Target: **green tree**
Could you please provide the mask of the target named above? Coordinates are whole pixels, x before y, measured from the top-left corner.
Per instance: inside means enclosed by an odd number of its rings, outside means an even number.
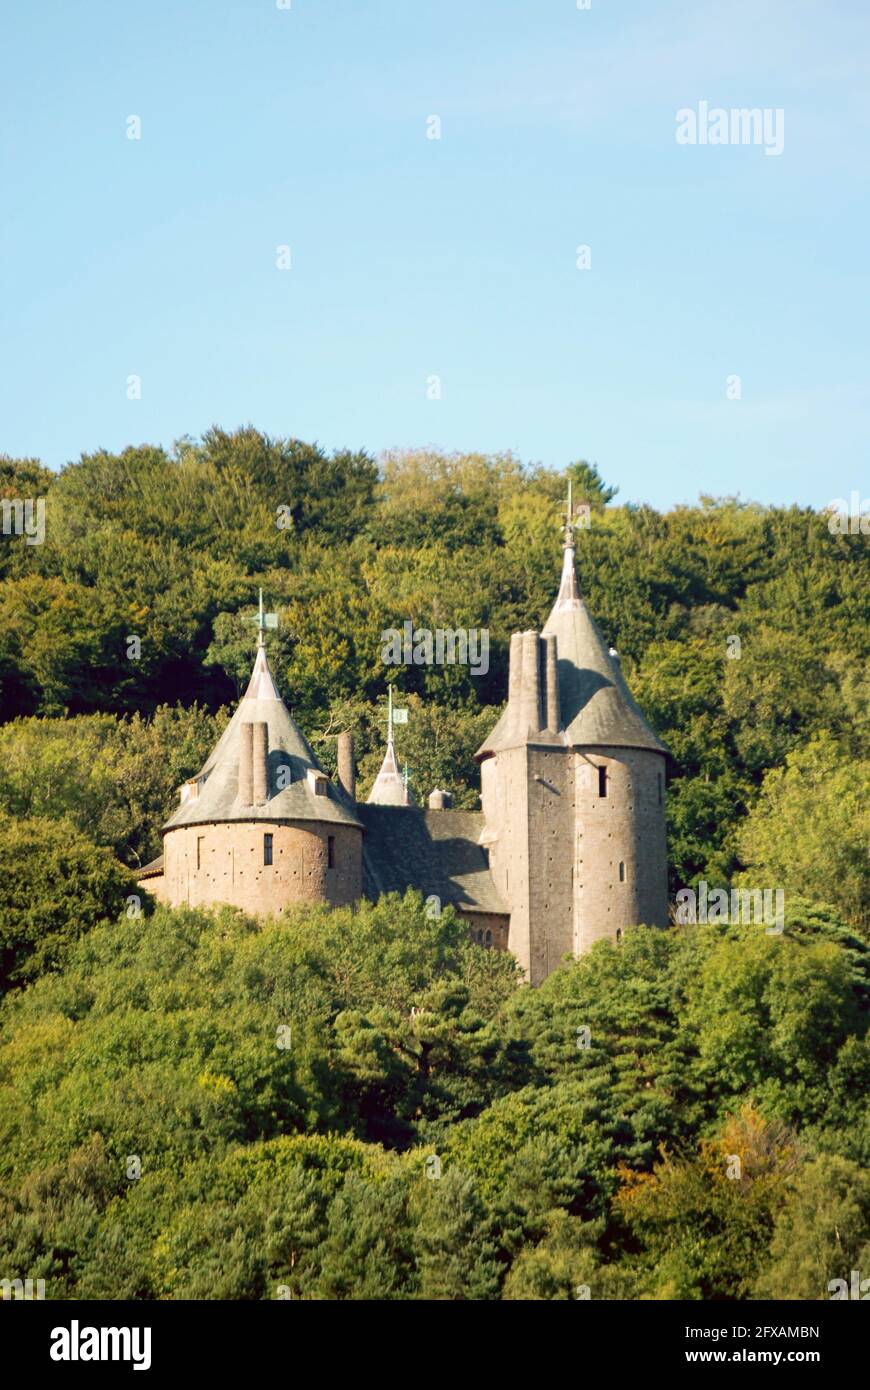
[[[93,844],[68,821],[43,818],[20,818],[0,817],[0,880],[4,887],[0,904],[0,982],[4,988],[31,980],[47,971],[56,970],[64,961],[69,946],[101,921],[116,918],[124,909],[127,895],[135,891],[133,877],[108,851]]]
[[[850,923],[866,931],[870,925],[870,857],[866,851],[870,840],[870,760],[855,756],[823,732],[787,755],[784,767],[768,771],[760,792],[739,833],[739,849],[747,870],[739,882],[776,884],[786,891],[828,903]]]

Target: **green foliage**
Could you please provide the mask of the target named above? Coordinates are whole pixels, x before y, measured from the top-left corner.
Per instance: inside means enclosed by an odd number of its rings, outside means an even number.
[[[853,1270],[865,1271],[870,1265],[870,1178],[865,1168],[838,1156],[823,1156],[803,1167],[790,1182],[789,1200],[777,1219],[770,1245],[770,1263],[758,1276],[752,1296],[759,1298],[819,1300],[832,1298],[831,1280],[844,1280],[849,1287]]]
[[[109,715],[80,716],[62,721],[42,718],[22,718],[0,727],[0,812],[12,818],[37,816],[69,819],[97,844],[108,846],[127,862],[139,867],[160,851],[159,828],[177,804],[177,789],[182,782],[199,770],[226,725],[227,711],[211,716],[195,705],[189,709],[159,707],[148,721],[137,715],[122,720]]]
[[[604,508],[618,493],[620,489],[608,485],[604,482],[596,465],[591,465],[585,461],[579,460],[568,465],[567,475],[574,483],[574,498],[577,503],[584,503],[597,508]]]
[[[68,821],[43,817],[9,818],[0,816],[0,989],[23,983],[60,967],[71,944],[105,917],[115,918],[125,907],[126,896],[135,890],[134,877],[106,850],[95,846]]]
[[[771,769],[766,775],[758,797],[740,831],[738,846],[748,872],[740,880],[778,884],[788,894],[799,893],[830,905],[857,928],[870,931],[870,875],[868,869],[870,838],[870,758],[859,756],[849,744],[842,746],[823,732],[786,755],[785,766]]]
[[[870,727],[867,547],[829,532],[824,515],[711,498],[661,514],[648,507],[617,506],[596,465],[576,460],[562,473],[523,464],[513,456],[394,450],[377,465],[361,452],[326,453],[298,440],[272,439],[248,427],[179,441],[171,453],[144,444],[115,455],[98,451],[52,475],[33,460],[0,459],[0,494],[46,497],[46,539],[39,547],[4,540],[0,587],[0,690],[5,715],[152,714],[160,705],[217,708],[237,697],[251,667],[257,587],[262,586],[280,625],[269,639],[273,669],[298,719],[330,763],[335,731],[352,723],[360,737],[361,788],[367,790],[382,751],[382,702],[390,680],[413,712],[399,750],[422,797],[438,782],[463,806],[475,805],[478,787],[473,751],[505,700],[509,634],[543,622],[556,589],[567,476],[592,510],[592,526],[577,532],[581,587],[606,638],[618,648],[629,684],[674,757],[668,809],[672,889],[703,878],[726,885],[741,868],[770,865],[791,888],[832,904],[858,925],[867,922],[866,827],[851,807],[867,799],[866,752]],[[791,757],[787,784],[767,780],[761,804],[795,791],[817,757],[839,790],[852,758],[854,782],[837,823],[838,790],[817,788],[833,819],[819,812],[780,868],[793,837],[783,835],[778,858],[769,853],[759,819],[746,823],[764,780]],[[489,630],[490,669],[476,676],[459,665],[384,666],[383,633],[408,621],[416,628]],[[155,850],[156,814],[150,828],[107,840],[130,863]],[[816,851],[827,835],[844,847],[825,887],[827,855]],[[130,636],[141,639],[139,657],[128,656]]]
[[[170,452],[146,445],[85,456],[54,475],[34,460],[0,459],[0,497],[46,499],[45,544],[6,536],[0,549],[0,943],[7,996],[0,1008],[0,1262],[7,1273],[47,1279],[52,1298],[575,1299],[827,1297],[829,1281],[870,1266],[870,1019],[867,548],[810,512],[711,498],[666,512],[619,504],[596,466],[577,460],[560,473],[501,455],[395,451],[380,461],[245,429],[180,440]],[[122,914],[134,867],[153,857],[180,783],[201,767],[251,669],[257,588],[280,617],[269,659],[296,717],[330,771],[338,731],[355,730],[362,796],[383,759],[386,684],[411,712],[396,741],[419,800],[437,783],[463,808],[477,805],[476,750],[503,708],[510,633],[541,624],[554,600],[568,476],[593,522],[576,533],[580,585],[639,702],[672,754],[668,823],[672,883],[784,888],[787,920],[781,936],[750,926],[639,927],[556,970],[539,990],[520,988],[512,959],[476,947],[452,911],[429,920],[417,895],[347,909],[301,908],[263,925],[229,910]],[[383,633],[404,625],[489,630],[490,668],[384,665]]]
[[[638,1251],[627,1260],[636,1270],[645,1297],[677,1299],[748,1298],[758,1270],[765,1258],[776,1214],[784,1205],[786,1181],[798,1162],[793,1136],[780,1126],[766,1124],[750,1107],[728,1122],[716,1140],[702,1141],[696,1157],[674,1161],[666,1153],[653,1172],[629,1176],[618,1197],[617,1208]]]
[[[569,1299],[664,1298],[815,1297],[844,1261],[865,1259],[868,1228],[863,1173],[867,1142],[869,948],[826,910],[803,904],[777,938],[745,928],[638,929],[560,968],[536,991],[517,987],[512,960],[474,946],[452,912],[430,920],[418,895],[348,909],[304,908],[262,925],[231,911],[158,910],[149,918],[106,921],[66,947],[64,967],[9,995],[0,1014],[0,1253],[4,1268],[47,1279],[52,1296],[88,1298]],[[830,1241],[831,1220],[842,1224],[842,1246]],[[802,1253],[793,1269],[787,1262],[792,1242]]]

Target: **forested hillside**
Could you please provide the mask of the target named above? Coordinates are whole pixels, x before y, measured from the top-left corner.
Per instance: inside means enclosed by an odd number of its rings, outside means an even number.
[[[46,498],[44,544],[0,535],[0,969],[0,1268],[49,1282],[49,1296],[185,1298],[454,1298],[678,1298],[827,1298],[827,1281],[870,1266],[870,1043],[866,1034],[870,999],[870,545],[865,535],[832,533],[824,514],[711,497],[666,513],[628,504],[585,462],[558,473],[502,456],[397,453],[384,459],[215,428],[202,441],[90,455],[54,476],[37,462],[0,458],[0,498]],[[356,731],[363,797],[382,758],[387,680],[410,710],[396,742],[419,799],[439,784],[466,808],[478,804],[474,752],[503,707],[510,633],[542,624],[556,595],[567,476],[592,520],[577,532],[577,566],[584,596],[646,716],[671,753],[667,816],[672,886],[745,884],[785,889],[786,932],[771,936],[758,927],[643,927],[560,968],[535,992],[519,986],[512,960],[470,944],[450,911],[431,921],[419,899],[294,913],[263,926],[230,911],[124,913],[136,868],[154,856],[179,783],[202,765],[251,669],[258,587],[280,623],[268,636],[270,664],[298,723],[329,770],[340,730]],[[382,631],[403,625],[489,630],[490,668],[382,664]]]

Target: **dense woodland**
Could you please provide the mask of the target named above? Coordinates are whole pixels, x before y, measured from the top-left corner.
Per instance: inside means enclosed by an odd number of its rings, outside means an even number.
[[[832,533],[823,514],[709,497],[665,513],[629,504],[586,462],[557,473],[504,456],[336,452],[247,430],[87,456],[55,475],[35,461],[0,458],[0,498],[46,498],[45,543],[0,537],[0,1276],[46,1278],[49,1297],[413,1299],[829,1298],[828,1281],[870,1268],[870,861],[870,550],[866,536]],[[672,890],[699,882],[785,889],[786,932],[774,937],[755,926],[637,926],[617,948],[603,943],[532,991],[520,984],[513,961],[472,944],[450,910],[433,920],[415,896],[347,910],[299,909],[263,925],[232,911],[125,910],[137,867],[154,856],[179,783],[203,763],[251,669],[257,588],[280,617],[269,659],[288,704],[328,770],[341,729],[356,731],[363,796],[382,758],[387,680],[410,710],[396,743],[419,799],[439,784],[462,806],[477,806],[475,750],[503,707],[509,634],[544,622],[558,581],[566,477],[592,512],[576,543],[581,590],[670,758],[668,821]],[[382,665],[381,632],[410,620],[416,627],[489,629],[490,668]]]

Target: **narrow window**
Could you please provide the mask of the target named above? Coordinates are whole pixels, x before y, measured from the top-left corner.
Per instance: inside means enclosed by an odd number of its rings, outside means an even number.
[[[617,943],[621,942],[622,938],[622,929],[617,927],[616,934],[616,941]]]
[[[487,947],[491,946],[492,942],[492,931],[488,929],[485,936],[485,943]]]
[[[335,861],[335,837],[329,834],[327,842],[327,863],[329,868],[333,868]]]
[[[662,774],[658,772],[657,776],[658,798],[658,804],[662,804]]]
[[[605,765],[599,765],[598,770],[598,791],[599,797],[607,797],[607,770]]]
[[[624,862],[619,862],[619,882],[625,882],[625,866]]]
[[[204,837],[202,836],[197,836],[196,841],[196,868],[198,871],[201,867],[201,856]]]
[[[263,862],[266,866],[272,865],[273,861],[273,833],[264,833]]]

